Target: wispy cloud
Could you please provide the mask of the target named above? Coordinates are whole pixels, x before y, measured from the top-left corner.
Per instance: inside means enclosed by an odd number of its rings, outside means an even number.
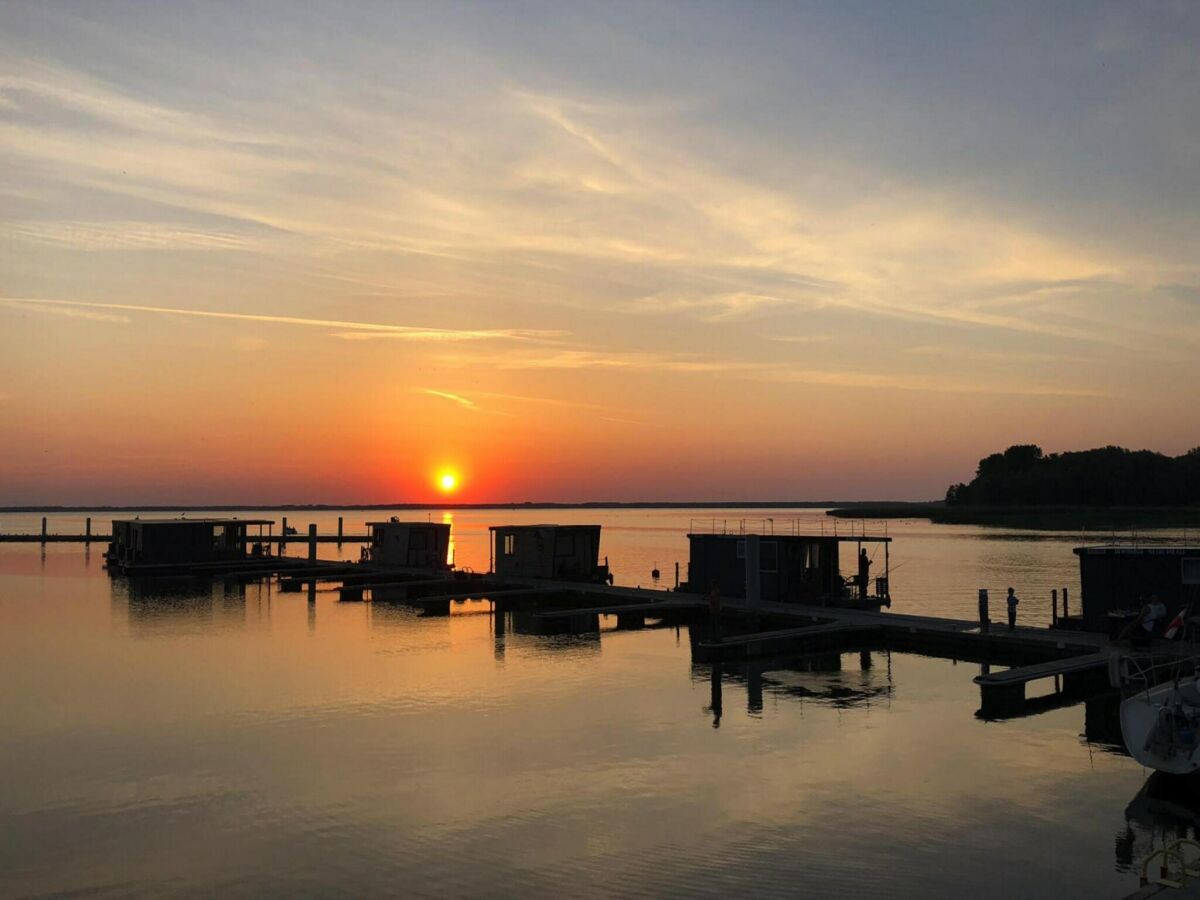
[[[768,381],[867,389],[953,394],[997,395],[1005,396],[1101,398],[1111,396],[1109,392],[1093,388],[1077,388],[1067,385],[1029,383],[1008,379],[988,382],[941,374],[932,376],[808,369],[776,368],[759,372],[755,377]]]
[[[504,400],[541,405],[547,405],[571,409],[614,410],[612,406],[576,400],[568,400],[539,396],[519,395],[507,393],[489,392],[478,392],[479,396]]]
[[[473,401],[463,396],[454,393],[428,388],[423,388],[420,392],[427,395],[447,400],[455,403],[467,409],[474,411],[479,411],[480,407]]]
[[[523,369],[606,369],[651,370],[687,373],[722,373],[752,371],[763,368],[763,364],[733,360],[709,359],[687,354],[662,354],[646,352],[600,351],[581,349],[565,349],[544,353],[506,354],[502,356],[489,357],[490,363],[498,368],[518,370]]]
[[[926,356],[973,360],[1047,362],[1077,362],[1089,359],[1084,355],[1050,351],[1035,351],[1018,349],[996,350],[981,349],[977,347],[946,344],[939,345],[917,345],[903,348],[903,352],[917,356]]]
[[[749,362],[735,359],[703,358],[694,355],[641,352],[606,352],[575,350],[563,350],[550,353],[512,353],[487,358],[486,363],[500,369],[564,370],[585,369],[602,369],[661,372],[688,375],[716,374],[751,380],[784,384],[807,384],[849,388],[959,394],[1064,397],[1103,397],[1111,394],[1100,389],[1028,382],[1011,378],[989,381],[943,374],[930,375],[887,373],[834,369],[799,368],[789,363],[769,362]]]
[[[0,297],[0,301],[7,305],[48,310],[118,310],[152,314],[219,319],[324,328],[351,329],[334,333],[339,338],[353,339],[368,335],[435,341],[488,340],[531,340],[536,335],[561,335],[563,332],[542,332],[518,329],[502,329],[494,330],[433,328],[394,324],[321,319],[293,316],[240,313],[223,311],[50,299]]]
[[[116,250],[224,250],[245,249],[252,243],[247,236],[234,233],[134,221],[87,222],[79,221],[56,222],[15,222],[5,226],[4,231],[13,238],[89,252]]]
[[[810,344],[827,343],[833,340],[833,335],[826,333],[816,333],[799,335],[791,334],[773,334],[762,335],[763,339],[774,342],[792,344]]]
[[[372,330],[336,332],[332,336],[345,340],[358,341],[388,339],[442,341],[485,340],[506,340],[540,342],[552,342],[570,334],[566,331],[538,329],[466,329],[462,330],[440,329],[423,329],[412,327],[404,330],[388,331],[384,332]]]
[[[720,293],[698,294],[664,293],[639,297],[621,306],[624,310],[635,313],[652,314],[695,312],[705,321],[717,322],[746,317],[768,309],[796,305],[804,301],[748,291],[737,291]]]
[[[70,306],[53,306],[33,305],[26,301],[7,298],[0,298],[0,306],[36,313],[42,315],[102,322],[128,323],[132,320],[127,316],[102,312]]]

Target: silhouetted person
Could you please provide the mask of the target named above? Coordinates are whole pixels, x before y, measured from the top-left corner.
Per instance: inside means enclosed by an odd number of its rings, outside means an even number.
[[[1015,630],[1017,610],[1019,599],[1015,594],[1013,588],[1009,586],[1006,600],[1008,620],[1008,628],[1010,632]]]
[[[722,668],[719,662],[712,667],[711,678],[710,706],[707,710],[713,714],[712,728],[716,729],[720,727],[723,706],[722,697]]]
[[[1148,600],[1143,606],[1133,631],[1133,638],[1132,643],[1138,646],[1148,646],[1156,636],[1160,636],[1160,630],[1166,616],[1166,607],[1156,595],[1151,595]]]
[[[1154,615],[1151,602],[1142,594],[1139,598],[1140,609],[1137,617],[1126,629],[1129,635],[1131,647],[1141,647],[1148,646],[1153,636],[1154,624]]]
[[[871,566],[871,562],[865,549],[861,549],[858,559],[858,580],[860,591],[860,599],[864,599],[868,596],[869,580],[869,571]]]
[[[710,588],[709,598],[710,640],[713,642],[719,642],[721,638],[720,620],[721,614],[721,600],[719,586],[715,581]]]
[[[1167,612],[1165,605],[1156,594],[1150,596],[1150,609],[1152,617],[1152,623],[1151,632],[1154,637],[1162,637],[1163,628],[1166,624]]]

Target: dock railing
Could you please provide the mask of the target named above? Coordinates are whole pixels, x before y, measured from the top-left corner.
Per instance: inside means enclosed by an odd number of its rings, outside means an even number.
[[[757,534],[767,536],[791,536],[796,537],[818,535],[824,537],[879,537],[888,535],[888,520],[862,520],[831,518],[821,515],[805,516],[748,518],[690,518],[689,523],[689,534],[738,535]]]

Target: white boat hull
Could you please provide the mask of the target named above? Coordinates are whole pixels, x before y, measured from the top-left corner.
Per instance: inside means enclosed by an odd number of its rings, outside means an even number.
[[[1144,766],[1173,775],[1189,775],[1200,771],[1200,736],[1194,736],[1190,742],[1185,738],[1190,734],[1195,735],[1195,729],[1183,728],[1169,738],[1170,729],[1164,729],[1164,720],[1173,708],[1200,725],[1200,708],[1183,701],[1174,681],[1143,691],[1121,702],[1120,713],[1122,733],[1126,746],[1133,758]],[[1194,691],[1195,679],[1189,679],[1184,684],[1190,683]]]

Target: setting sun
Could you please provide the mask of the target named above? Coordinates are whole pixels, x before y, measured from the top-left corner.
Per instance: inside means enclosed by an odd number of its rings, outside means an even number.
[[[445,493],[450,493],[457,489],[458,483],[458,478],[455,474],[448,472],[444,472],[437,476],[437,483],[440,490]]]

